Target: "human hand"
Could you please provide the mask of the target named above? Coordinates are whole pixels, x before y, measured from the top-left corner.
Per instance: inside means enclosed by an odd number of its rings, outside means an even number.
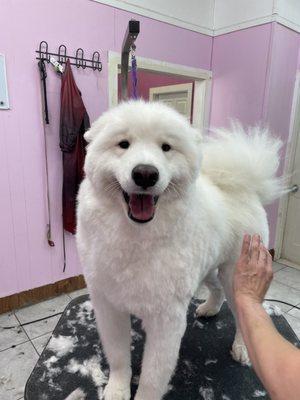
[[[237,304],[241,301],[245,300],[248,302],[253,302],[261,304],[269,287],[273,277],[272,264],[272,257],[262,243],[259,235],[254,235],[251,242],[251,235],[245,235],[243,241],[241,253],[236,265],[233,284],[235,300]]]

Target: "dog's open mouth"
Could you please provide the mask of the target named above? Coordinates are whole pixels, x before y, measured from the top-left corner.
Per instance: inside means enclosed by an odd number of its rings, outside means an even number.
[[[145,223],[150,221],[153,219],[155,212],[156,204],[158,200],[158,196],[154,196],[150,194],[141,194],[135,193],[129,194],[123,191],[123,195],[126,202],[128,206],[128,217],[134,221],[140,223]]]

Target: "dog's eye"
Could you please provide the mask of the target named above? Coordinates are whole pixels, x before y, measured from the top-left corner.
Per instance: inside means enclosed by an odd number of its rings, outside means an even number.
[[[161,147],[164,152],[167,152],[171,150],[171,146],[169,144],[165,143],[163,143]]]
[[[123,149],[128,149],[130,145],[129,141],[125,140],[124,140],[120,142],[119,141],[118,146]]]

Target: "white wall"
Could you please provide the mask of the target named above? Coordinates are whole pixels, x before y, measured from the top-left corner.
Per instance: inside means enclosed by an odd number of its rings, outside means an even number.
[[[300,0],[184,0],[92,0],[142,15],[195,31],[209,35],[214,36],[253,26],[259,25],[273,21],[277,21],[286,26],[300,32]]]
[[[250,26],[256,25],[267,22],[270,22],[270,18],[273,13],[274,0],[215,0],[215,17],[213,30],[216,35]]]

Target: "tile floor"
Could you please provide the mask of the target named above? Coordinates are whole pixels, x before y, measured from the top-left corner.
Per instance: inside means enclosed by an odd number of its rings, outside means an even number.
[[[82,294],[87,293],[86,289],[84,289],[64,295],[27,307],[6,314],[0,315],[0,399],[7,400],[22,400],[25,384],[39,356],[46,345],[57,322],[60,316],[53,317],[45,320],[21,327],[20,324],[55,314],[62,311],[72,299]],[[274,279],[270,288],[267,294],[267,298],[271,298],[288,302],[292,304],[300,306],[300,271],[274,262]],[[286,318],[298,336],[300,338],[300,310],[278,303],[274,303],[282,309]],[[206,296],[207,290],[204,288],[200,290],[202,297]],[[14,329],[4,330],[3,326],[16,326]]]
[[[60,317],[60,315],[22,327],[19,325],[21,324],[58,313],[63,311],[70,301],[77,296],[87,293],[87,289],[83,289],[71,293],[62,295],[52,299],[5,314],[0,315],[0,400],[22,400],[24,395],[24,388],[27,380],[50,336]],[[16,328],[8,330],[3,330],[3,326],[16,326]]]

